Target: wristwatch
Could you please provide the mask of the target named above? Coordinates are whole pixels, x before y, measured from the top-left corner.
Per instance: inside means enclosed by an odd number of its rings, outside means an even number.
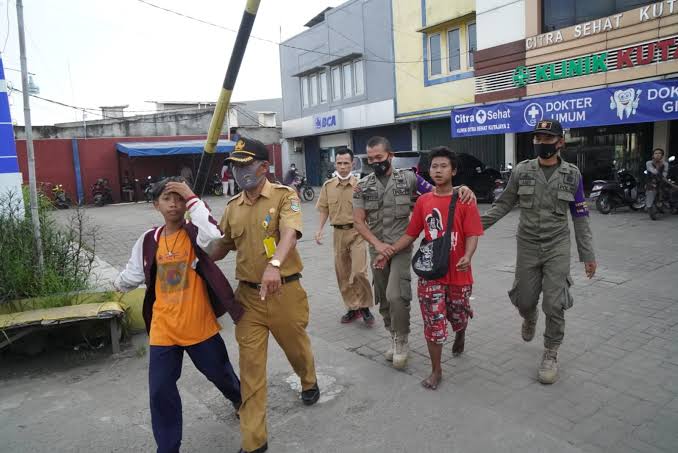
[[[269,261],[269,264],[274,267],[279,269],[281,265],[281,264],[280,260],[277,259],[273,259]]]

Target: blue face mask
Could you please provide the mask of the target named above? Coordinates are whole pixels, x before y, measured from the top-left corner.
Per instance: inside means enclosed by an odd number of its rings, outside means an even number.
[[[264,179],[265,175],[258,176],[257,178],[256,173],[262,162],[255,161],[245,166],[233,166],[233,175],[236,182],[241,189],[247,191],[255,189]]]

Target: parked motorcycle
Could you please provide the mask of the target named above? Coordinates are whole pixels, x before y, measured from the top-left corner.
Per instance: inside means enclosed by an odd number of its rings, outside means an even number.
[[[105,178],[99,178],[96,182],[92,187],[92,197],[95,205],[99,207],[113,202],[112,191],[109,184],[108,180]]]
[[[511,163],[508,163],[505,168],[502,164],[500,171],[501,178],[494,181],[495,186],[493,192],[492,197],[492,201],[497,200],[506,188],[512,172],[513,167]]]
[[[68,209],[72,205],[72,201],[68,195],[65,191],[62,184],[56,184],[52,189],[52,193],[54,198],[53,200],[53,204],[56,208],[61,209]]]
[[[653,205],[648,210],[648,214],[652,220],[658,220],[661,214],[669,212],[673,214],[678,214],[678,186],[676,183],[676,179],[678,167],[674,164],[675,160],[675,156],[671,156],[668,161],[669,167],[668,177],[665,179],[654,175],[650,175],[650,184],[656,187],[656,196]],[[649,173],[645,171],[646,176]]]
[[[211,194],[218,196],[223,196],[224,194],[222,180],[219,174],[215,174],[208,183],[208,186],[206,187],[206,191]]]
[[[615,173],[615,179],[611,180],[598,180],[594,181],[592,190],[590,196],[591,200],[595,202],[597,210],[603,214],[609,214],[612,210],[620,207],[627,206],[636,211],[645,208],[645,193],[639,190],[636,178],[625,169],[621,169]]]
[[[151,176],[147,176],[143,191],[144,193],[144,197],[146,202],[150,202],[153,201],[153,186],[157,179]]]
[[[129,178],[124,178],[121,187],[121,191],[123,200],[129,202],[136,202],[136,192],[135,183],[139,181],[136,178],[133,183]]]
[[[315,198],[315,193],[312,187],[308,184],[307,179],[304,175],[297,174],[292,184],[301,198],[305,201],[311,201]]]

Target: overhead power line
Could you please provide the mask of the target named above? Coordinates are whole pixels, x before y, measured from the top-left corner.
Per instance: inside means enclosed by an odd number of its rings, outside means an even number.
[[[138,2],[165,12],[179,16],[199,23],[231,32],[237,33],[237,30],[196,17],[168,8],[152,3],[146,0],[137,0]],[[273,40],[252,35],[251,38],[260,41],[276,45],[277,46],[323,55],[336,58],[341,58],[345,56],[316,49],[310,49],[292,45],[280,43]],[[401,61],[378,59],[373,59],[364,57],[363,60],[379,63],[394,64],[406,64],[423,63],[423,59],[405,61]]]

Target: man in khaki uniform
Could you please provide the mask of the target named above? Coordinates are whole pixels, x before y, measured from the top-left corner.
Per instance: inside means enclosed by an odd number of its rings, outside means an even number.
[[[294,190],[285,186],[271,183],[266,179],[269,163],[268,151],[260,141],[246,139],[239,139],[229,159],[234,164],[233,175],[242,191],[229,201],[220,223],[224,236],[214,244],[211,255],[215,260],[223,258],[229,251],[236,250],[236,278],[239,282],[235,295],[236,301],[244,307],[245,313],[236,326],[235,333],[239,344],[242,405],[239,412],[242,438],[242,452],[263,452],[267,450],[266,404],[267,397],[266,367],[269,332],[273,334],[301,381],[303,403],[311,406],[320,398],[310,341],[306,331],[309,315],[307,295],[300,283],[302,263],[295,246],[302,233],[302,220],[299,198]]]
[[[354,154],[350,149],[344,148],[336,152],[335,159],[335,164],[338,175],[325,183],[322,187],[319,200],[316,206],[320,213],[319,229],[315,236],[316,241],[320,246],[322,237],[324,225],[329,218],[334,231],[333,239],[336,277],[344,303],[348,311],[341,319],[341,323],[350,323],[361,315],[368,326],[374,325],[374,317],[369,309],[373,304],[373,298],[367,270],[367,245],[364,239],[354,228],[352,210],[352,201],[354,189],[359,181],[351,173]]]
[[[373,269],[373,283],[376,303],[380,306],[379,311],[383,318],[385,327],[391,333],[391,345],[384,355],[386,359],[393,362],[394,369],[402,369],[407,365],[408,351],[408,337],[410,330],[411,277],[410,271],[411,255],[411,246],[395,254],[392,245],[406,232],[412,207],[420,191],[419,186],[426,186],[428,191],[432,186],[423,180],[419,181],[417,175],[410,170],[395,169],[390,165],[394,155],[389,141],[383,137],[376,136],[367,141],[368,161],[374,172],[359,181],[353,196],[353,212],[354,226],[370,245],[370,255],[373,263],[379,254],[391,259],[383,269]],[[467,202],[476,197],[469,188],[462,186],[459,191],[461,202]]]
[[[575,235],[580,261],[584,262],[587,276],[591,279],[597,270],[581,174],[578,168],[560,159],[559,152],[565,145],[562,126],[556,120],[542,120],[537,123],[532,140],[538,158],[521,162],[513,171],[506,189],[496,201],[494,206],[482,217],[483,228],[487,229],[508,213],[518,203],[521,209],[517,237],[518,247],[514,284],[508,296],[524,319],[521,332],[524,341],[531,341],[534,336],[538,314],[537,307],[539,296],[543,293],[542,309],[546,317],[544,340],[545,349],[538,373],[539,382],[552,385],[558,378],[557,351],[564,337],[565,322],[564,313],[574,303],[569,291],[572,281],[570,274],[570,233],[567,215],[568,210],[573,220]]]

